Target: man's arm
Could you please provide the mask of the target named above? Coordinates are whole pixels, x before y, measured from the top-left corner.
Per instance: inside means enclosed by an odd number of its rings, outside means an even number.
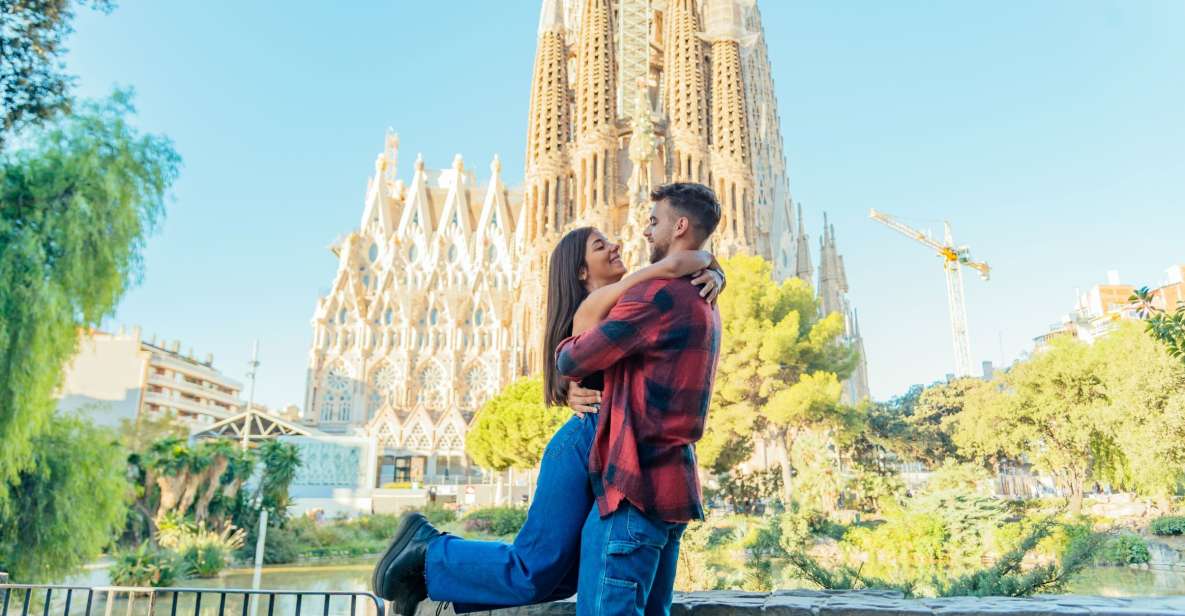
[[[602,322],[594,328],[565,340],[558,346],[556,359],[558,372],[566,378],[578,379],[609,367],[618,361],[637,352],[651,339],[658,328],[662,316],[653,301],[624,299],[617,303]]]

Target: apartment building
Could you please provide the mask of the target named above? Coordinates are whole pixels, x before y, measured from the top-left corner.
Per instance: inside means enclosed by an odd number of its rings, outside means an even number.
[[[143,340],[139,327],[113,334],[95,331],[82,333],[78,353],[67,367],[59,397],[59,410],[83,412],[97,424],[115,427],[124,419],[133,421],[140,416],[152,417],[171,413],[197,429],[238,413],[246,404],[239,397],[243,384],[224,375],[214,367],[212,354],[198,360],[191,350],[182,354],[180,341]]]

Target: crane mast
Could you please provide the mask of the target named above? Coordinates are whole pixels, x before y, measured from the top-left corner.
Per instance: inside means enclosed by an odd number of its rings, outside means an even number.
[[[948,306],[955,357],[955,374],[959,377],[970,376],[972,366],[962,270],[963,266],[975,269],[985,281],[990,278],[990,267],[985,263],[971,260],[968,248],[955,245],[949,222],[944,222],[944,237],[941,243],[929,235],[907,225],[887,214],[873,209],[869,211],[871,218],[935,251],[942,259],[946,279]]]

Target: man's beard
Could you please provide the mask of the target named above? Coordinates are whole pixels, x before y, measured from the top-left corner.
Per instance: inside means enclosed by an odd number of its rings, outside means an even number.
[[[657,243],[651,243],[650,252],[650,263],[656,263],[665,257],[668,251],[667,247],[661,246]]]

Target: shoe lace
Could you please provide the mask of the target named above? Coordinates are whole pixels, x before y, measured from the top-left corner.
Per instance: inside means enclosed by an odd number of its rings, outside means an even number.
[[[439,602],[436,607],[435,616],[441,616],[444,612],[445,608],[451,606],[451,602]]]

